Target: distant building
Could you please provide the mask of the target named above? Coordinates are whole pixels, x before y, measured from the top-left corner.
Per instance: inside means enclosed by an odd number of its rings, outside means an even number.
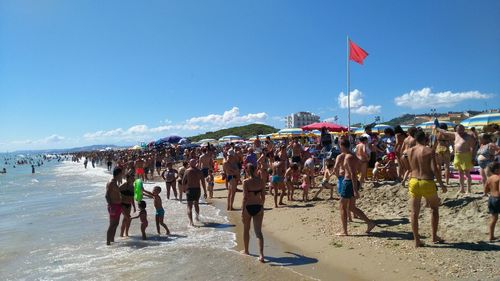
[[[286,117],[285,123],[285,127],[288,128],[299,128],[313,123],[320,122],[320,117],[316,115],[309,112],[297,112],[299,113],[290,114],[290,115]]]

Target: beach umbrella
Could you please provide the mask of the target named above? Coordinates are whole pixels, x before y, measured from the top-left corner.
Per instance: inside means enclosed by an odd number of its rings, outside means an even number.
[[[209,139],[203,139],[195,143],[200,144],[205,144],[209,143],[212,144],[217,144],[218,142],[217,140],[208,138]]]
[[[313,130],[311,131],[310,131],[308,135],[311,136],[321,136],[321,131],[319,130]]]
[[[434,121],[428,121],[415,126],[416,127],[420,127],[425,130],[430,130],[434,129],[435,125],[434,126]],[[442,124],[444,123],[445,124],[449,127],[447,128],[453,128],[456,124],[452,122],[448,121],[442,121],[438,120],[439,123]]]
[[[179,140],[178,144],[181,145],[189,143],[189,141],[185,138],[183,138]]]
[[[136,145],[132,147],[131,146],[130,150],[141,150],[142,149],[140,145]]]
[[[500,126],[500,113],[490,113],[486,114],[481,114],[468,118],[459,123],[469,128],[472,127],[483,127],[492,124],[499,124]]]
[[[328,131],[333,132],[344,132],[348,130],[347,128],[337,124],[328,122],[318,122],[309,125],[303,126],[302,129],[308,131],[317,130],[321,130],[322,128],[326,128]]]
[[[407,131],[409,131],[407,130],[413,126],[407,125],[401,125],[399,126],[403,129],[402,130],[406,132]]]
[[[393,128],[393,127],[388,125],[382,124],[378,124],[373,127],[372,128],[372,133],[376,133],[381,134],[385,132],[383,131],[387,128]],[[354,131],[355,134],[363,134],[365,131],[365,129],[363,128],[359,128]]]
[[[304,132],[302,128],[284,128],[286,129],[282,129],[276,133],[279,135],[290,136],[303,136],[304,134]]]
[[[176,144],[183,138],[181,137],[176,135],[172,135],[160,139],[155,143],[157,143],[161,141],[161,143],[167,142],[172,144]]]
[[[219,139],[219,142],[230,142],[238,140],[243,140],[243,138],[239,136],[231,135],[226,135],[228,136],[224,136]]]

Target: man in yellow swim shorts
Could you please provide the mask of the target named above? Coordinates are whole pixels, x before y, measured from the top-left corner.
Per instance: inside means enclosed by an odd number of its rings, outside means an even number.
[[[464,125],[457,125],[455,133],[451,132],[438,128],[437,127],[437,131],[442,134],[451,137],[454,141],[454,159],[453,163],[455,169],[459,171],[459,177],[460,189],[459,193],[465,193],[464,182],[464,177],[468,178],[467,179],[467,192],[471,194],[471,181],[472,183],[470,172],[473,166],[472,157],[472,153],[474,149],[475,140],[473,136],[469,135],[465,130]]]
[[[437,164],[435,152],[431,148],[426,146],[428,141],[424,131],[418,131],[415,135],[416,145],[406,150],[408,157],[406,161],[408,161],[407,166],[410,167],[410,174],[409,189],[411,213],[411,222],[415,243],[415,247],[419,247],[423,245],[418,232],[418,221],[421,205],[421,198],[424,197],[432,211],[431,228],[432,226],[432,239],[433,243],[442,243],[444,240],[437,236],[437,232],[439,221],[439,206],[440,200],[437,194],[437,190],[434,178],[438,180],[443,192],[448,191],[443,184],[440,171]]]

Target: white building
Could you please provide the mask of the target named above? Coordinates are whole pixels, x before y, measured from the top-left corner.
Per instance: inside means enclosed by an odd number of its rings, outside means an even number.
[[[288,128],[299,128],[313,123],[320,122],[320,117],[316,115],[309,112],[300,112],[292,114],[291,114],[286,117],[285,123],[285,127]]]

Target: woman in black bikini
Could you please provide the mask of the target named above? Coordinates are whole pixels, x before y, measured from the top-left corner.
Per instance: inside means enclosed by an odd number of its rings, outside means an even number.
[[[135,179],[134,173],[128,173],[126,177],[126,182],[122,184],[119,188],[121,195],[122,201],[121,205],[122,205],[123,220],[122,221],[120,236],[122,237],[124,236],[128,237],[129,230],[131,222],[131,211],[133,206],[134,212],[135,214],[136,209],[134,198],[134,187],[133,183]]]
[[[249,251],[248,250],[250,237],[249,236],[251,222],[253,219],[254,231],[259,243],[259,250],[260,252],[259,261],[264,263],[264,256],[263,252],[264,244],[264,239],[261,231],[264,212],[264,208],[263,207],[265,199],[265,182],[255,174],[256,167],[252,164],[248,163],[246,166],[247,179],[243,181],[243,194],[242,215],[242,219],[244,226],[244,249],[243,253],[249,255]]]

